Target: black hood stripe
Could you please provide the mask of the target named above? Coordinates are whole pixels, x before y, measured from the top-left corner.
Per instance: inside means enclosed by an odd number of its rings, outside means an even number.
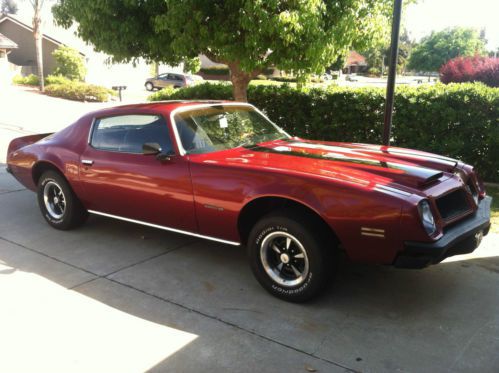
[[[372,159],[355,158],[341,155],[342,156],[336,156],[333,152],[317,153],[309,152],[305,150],[291,149],[290,146],[282,145],[281,148],[289,148],[292,150],[276,149],[280,146],[272,147],[268,147],[256,145],[246,147],[250,150],[258,152],[270,153],[284,155],[309,158],[313,159],[347,163],[377,167],[404,171],[406,174],[421,178],[428,182],[433,181],[441,177],[443,174],[442,172],[434,169],[391,162],[380,161]],[[295,142],[292,140],[287,142]]]

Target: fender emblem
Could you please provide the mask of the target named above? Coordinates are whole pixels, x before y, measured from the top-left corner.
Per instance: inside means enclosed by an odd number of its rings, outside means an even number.
[[[361,227],[361,235],[366,236],[382,238],[385,238],[385,230],[383,229],[372,228],[366,227]]]

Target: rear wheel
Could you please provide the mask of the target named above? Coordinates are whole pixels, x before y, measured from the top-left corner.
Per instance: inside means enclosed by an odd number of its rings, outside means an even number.
[[[74,193],[65,179],[58,173],[54,171],[45,171],[39,179],[37,193],[39,206],[42,214],[48,223],[48,224],[57,229],[66,230],[79,226],[86,220],[88,213]]]
[[[316,296],[327,286],[336,266],[334,252],[335,246],[325,233],[321,232],[305,219],[292,212],[283,212],[271,214],[263,218],[253,227],[248,240],[248,252],[252,270],[256,278],[265,289],[276,297],[293,302],[304,302]]]
[[[149,91],[153,91],[154,87],[154,86],[151,82],[147,82],[145,85],[145,88]]]

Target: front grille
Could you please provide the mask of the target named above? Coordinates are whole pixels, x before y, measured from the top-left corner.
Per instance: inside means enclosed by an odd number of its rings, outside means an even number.
[[[452,219],[465,213],[470,210],[471,210],[471,206],[469,205],[466,193],[463,189],[458,189],[437,199],[436,202],[437,207],[442,218],[447,221]]]

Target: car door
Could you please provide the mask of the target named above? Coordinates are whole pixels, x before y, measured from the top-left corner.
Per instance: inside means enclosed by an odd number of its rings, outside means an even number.
[[[180,75],[174,74],[168,74],[168,83],[170,86],[177,87],[181,87],[185,84],[183,84],[183,79]]]
[[[197,230],[188,161],[180,156],[173,155],[167,160],[160,161],[153,155],[143,155],[142,150],[143,143],[159,143],[163,153],[174,152],[176,148],[172,141],[171,131],[166,121],[161,115],[149,114],[128,114],[95,119],[91,131],[88,144],[80,159],[80,180],[82,184],[85,202],[89,210],[97,212],[192,232]]]
[[[154,86],[163,88],[167,86],[167,75],[169,74],[161,74],[157,76],[154,81]]]

